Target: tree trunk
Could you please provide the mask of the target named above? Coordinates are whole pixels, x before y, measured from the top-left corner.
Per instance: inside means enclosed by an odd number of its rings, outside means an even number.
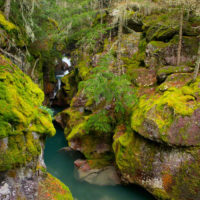
[[[118,72],[118,73],[120,76],[122,72],[121,67],[121,42],[122,38],[123,24],[123,16],[121,16],[119,17],[118,32],[118,45],[117,58]]]
[[[103,0],[100,0],[99,4],[100,2],[100,8],[101,22],[101,42],[103,39]]]
[[[194,72],[193,81],[196,81],[196,77],[197,78],[200,66],[200,40],[199,42],[199,46],[198,50],[197,59],[195,66]]]
[[[4,13],[7,20],[9,20],[10,10],[11,4],[11,0],[6,0],[4,6]]]
[[[184,11],[183,13],[183,8],[181,8],[180,18],[179,29],[179,41],[177,53],[177,66],[179,66],[181,61],[181,56],[182,42],[183,28],[183,17]]]
[[[39,58],[37,58],[32,69],[31,74],[31,78],[34,79],[34,72],[38,62],[39,62]]]

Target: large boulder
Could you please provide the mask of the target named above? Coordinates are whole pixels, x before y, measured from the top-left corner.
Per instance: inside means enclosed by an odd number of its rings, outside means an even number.
[[[64,132],[70,148],[74,150],[79,151],[83,153],[86,159],[91,160],[90,164],[91,168],[97,168],[106,166],[111,164],[113,160],[113,155],[111,146],[112,140],[112,131],[110,125],[111,121],[108,117],[103,114],[96,113],[87,115],[83,110],[79,108],[72,107],[67,109],[56,115],[55,119],[61,126],[65,128]]]
[[[3,200],[10,199],[14,200],[21,199],[29,200],[38,198],[38,185],[44,184],[47,179],[44,179],[45,173],[45,166],[43,156],[44,141],[47,136],[52,136],[56,133],[52,123],[52,119],[46,108],[42,104],[44,99],[44,95],[37,85],[32,82],[30,78],[26,75],[15,65],[8,59],[1,55],[0,56],[0,135],[0,199]],[[59,199],[60,191],[57,191],[57,195],[59,195],[53,199]],[[51,192],[50,187],[45,190]],[[70,195],[68,199],[72,199]]]
[[[173,87],[169,89],[163,93],[158,93],[149,97],[148,98],[144,96],[140,98],[138,105],[134,108],[133,113],[131,120],[131,125],[133,130],[137,132],[141,135],[151,140],[160,142],[168,145],[185,146],[200,146],[200,139],[199,134],[200,130],[199,123],[200,116],[199,97],[199,89],[200,81],[199,79],[194,83],[190,84],[190,86],[185,86],[178,88]]]
[[[199,169],[200,171],[199,162],[199,149],[195,148],[191,148],[187,150],[183,148],[172,148],[168,146],[162,145],[145,139],[137,134],[133,132],[128,128],[124,130],[118,128],[115,133],[114,138],[113,149],[115,153],[116,163],[119,169],[122,174],[122,178],[126,181],[130,183],[134,183],[140,185],[146,189],[156,197],[156,199],[162,199],[167,200],[171,199],[182,200],[186,200],[190,199],[195,200],[199,199],[200,176]]]
[[[146,66],[155,66],[153,67],[160,66],[168,65],[175,66],[177,63],[177,57],[178,39],[178,35],[175,35],[169,42],[157,41],[152,41],[148,43],[146,50],[146,57],[145,62]],[[181,63],[187,64],[190,65],[194,64],[196,60],[196,56],[198,51],[198,38],[195,37],[183,36],[182,48],[181,55]]]
[[[68,187],[61,182],[57,179],[51,175],[49,174],[47,174],[44,178],[44,179],[39,182],[38,195],[38,196],[37,200],[51,200],[53,199],[58,200],[62,199],[69,200],[73,200],[72,194],[71,193]]]
[[[143,29],[146,35],[147,40],[150,41],[154,40],[161,41],[169,41],[175,35],[179,33],[179,17],[178,19],[176,10],[172,10],[169,12],[165,12],[161,13],[157,12],[156,13],[151,15],[147,15],[143,20]],[[200,30],[198,27],[200,23],[198,18],[191,15],[192,16],[188,19],[190,20],[184,20],[183,23],[183,35],[188,36],[197,36],[200,34]]]

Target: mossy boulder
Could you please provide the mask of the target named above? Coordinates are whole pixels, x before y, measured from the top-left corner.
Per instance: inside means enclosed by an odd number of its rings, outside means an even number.
[[[69,200],[73,200],[72,194],[71,193],[69,189],[69,188],[56,178],[49,174],[47,174],[45,178],[41,181],[39,183],[38,193],[38,197],[37,200],[53,200],[51,199],[58,200],[64,200],[62,199]]]
[[[0,112],[0,138],[2,143],[0,157],[0,171],[6,171],[17,167],[22,166],[31,161],[38,158],[41,153],[41,142],[38,137],[46,137],[47,135],[51,136],[55,134],[55,130],[52,123],[52,119],[48,112],[41,107],[44,97],[44,95],[37,85],[32,82],[30,78],[26,75],[15,65],[8,59],[1,55],[0,58],[0,103],[1,107]]]
[[[153,41],[149,42],[146,48],[146,55],[145,62],[146,66],[150,66],[148,67],[155,66],[153,67],[165,65],[176,66],[177,62],[177,52],[178,44],[179,38],[178,40],[178,35],[175,35],[169,42],[157,41]],[[198,39],[197,37],[183,36],[182,48],[181,55],[181,64],[187,65],[190,66],[195,64],[196,58],[198,50]]]
[[[200,184],[199,179],[199,149],[195,148],[186,149],[180,148],[172,148],[168,146],[162,145],[143,138],[136,133],[133,132],[128,128],[117,127],[114,137],[113,149],[115,153],[115,157],[117,166],[122,174],[123,179],[130,183],[139,184],[151,193],[158,199],[169,200],[185,200],[189,199],[196,200],[199,198],[199,188]]]
[[[167,77],[168,76],[172,74],[182,73],[186,73],[193,72],[194,69],[192,67],[184,66],[165,66],[163,67],[159,67],[159,69],[157,71],[157,77],[159,81],[162,81],[166,79]]]
[[[79,76],[81,80],[87,80],[91,70],[92,69],[91,65],[90,61],[91,63],[91,61],[88,55],[83,55],[82,59],[80,60],[79,61],[75,67],[75,70],[76,68],[78,72],[78,76]]]
[[[42,104],[44,97],[42,90],[26,75],[15,65],[8,59],[0,54],[0,103],[1,107],[0,112],[0,187],[0,199],[24,199],[24,200],[32,198],[37,199],[66,199],[73,200],[72,196],[68,188],[59,181],[48,174],[48,176],[44,178],[45,170],[43,155],[44,139],[48,136],[52,136],[56,133],[52,123],[52,119],[46,108]],[[38,194],[38,189],[39,191],[39,197]]]
[[[148,16],[145,17],[143,21],[143,30],[145,31],[147,40],[149,41],[156,40],[163,41],[170,40],[174,35],[178,33],[179,28],[178,24],[179,22],[176,15],[178,15],[174,12],[167,12],[162,14],[158,13]]]
[[[69,145],[72,149],[77,150],[83,153],[85,157],[89,160],[92,168],[97,168],[101,166],[109,165],[113,160],[113,155],[112,150],[110,145],[112,142],[111,127],[109,123],[111,123],[108,117],[104,116],[104,113],[100,115],[95,114],[89,115],[85,113],[77,108],[72,107],[65,110],[58,114],[55,118],[58,123],[65,127],[65,130],[64,130],[66,138],[68,141]]]
[[[169,88],[173,87],[180,88],[187,84],[188,83],[192,80],[192,73],[175,73],[170,75],[169,75],[164,82],[160,85],[158,85],[160,86],[156,89],[161,91],[163,92],[168,90]],[[177,69],[177,70],[181,70],[179,69],[181,68]]]
[[[124,34],[122,35],[121,42],[121,51],[122,57],[124,57],[131,58],[134,54],[138,52],[140,43],[141,35],[141,33],[139,32],[132,32],[134,33]],[[116,49],[118,49],[117,42],[118,38],[116,37],[111,41],[110,42],[107,38],[104,42],[104,51],[114,50],[115,52],[119,51]]]
[[[107,131],[106,127],[108,122],[104,120],[103,116],[99,118],[97,122],[93,121],[94,115],[92,116],[85,116],[77,117],[79,114],[75,116],[73,113],[73,116],[71,115],[68,125],[71,129],[70,133],[68,128],[65,129],[65,135],[67,131],[67,139],[71,148],[81,151],[85,156],[87,159],[92,160],[100,159],[107,160],[112,160],[113,156],[109,144],[112,143],[112,135],[103,131]],[[92,126],[90,126],[90,120],[92,120]]]
[[[26,75],[15,65],[8,59],[1,55],[0,58],[0,101],[1,107],[0,114],[0,138],[8,137],[8,136],[21,134],[22,132],[26,132],[33,131],[40,134],[51,135],[55,135],[55,130],[51,121],[51,116],[44,110],[40,107],[44,99],[44,95],[37,85],[32,82],[30,78]]]
[[[28,163],[34,160],[37,164],[37,159],[39,155],[40,155],[42,150],[41,147],[41,143],[39,139],[39,137],[35,139],[35,135],[30,132],[27,133],[8,137],[8,138],[0,140],[1,145],[0,150],[1,150],[0,155],[0,172],[6,171],[23,166]]]
[[[131,120],[131,125],[133,130],[137,132],[141,135],[151,140],[168,144],[166,145],[189,146],[200,146],[200,138],[198,134],[200,130],[198,124],[200,123],[199,120],[200,109],[199,104],[199,78],[196,82],[188,86],[184,86],[179,88],[172,87],[163,93],[158,93],[152,96],[148,97],[144,96],[140,98],[138,105],[133,109],[133,114]]]
[[[168,41],[173,38],[173,36],[179,33],[179,17],[177,17],[177,10],[172,10],[168,12],[164,11],[163,13],[158,12],[151,15],[146,16],[143,20],[143,29],[146,35],[147,41],[157,40],[158,41]],[[200,26],[199,19],[200,18],[192,16],[188,19],[184,18],[183,23],[183,35],[188,36],[197,36],[200,34],[200,30],[196,27]]]

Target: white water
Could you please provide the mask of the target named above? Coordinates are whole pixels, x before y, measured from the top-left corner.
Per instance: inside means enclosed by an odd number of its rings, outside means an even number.
[[[57,82],[57,86],[55,90],[53,95],[53,99],[56,97],[57,93],[61,88],[61,78],[68,74],[69,74],[69,70],[64,71],[62,74],[60,74],[56,75]],[[63,57],[62,60],[62,62],[67,64],[69,68],[71,65],[71,59],[67,58],[68,57]]]
[[[62,60],[62,62],[66,63],[70,68],[71,65],[71,59],[67,58],[68,57],[63,57]]]

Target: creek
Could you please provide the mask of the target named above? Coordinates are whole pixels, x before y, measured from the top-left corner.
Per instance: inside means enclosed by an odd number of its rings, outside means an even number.
[[[114,186],[99,186],[90,184],[86,182],[77,180],[74,175],[76,170],[74,166],[74,161],[78,158],[80,158],[80,154],[76,152],[68,152],[60,151],[60,149],[67,146],[67,142],[64,136],[64,132],[61,128],[57,127],[56,128],[57,131],[55,136],[47,139],[44,152],[44,157],[45,163],[47,167],[47,171],[56,177],[69,187],[72,193],[75,200],[155,200],[152,196],[140,187],[135,185],[125,186],[120,185]]]

